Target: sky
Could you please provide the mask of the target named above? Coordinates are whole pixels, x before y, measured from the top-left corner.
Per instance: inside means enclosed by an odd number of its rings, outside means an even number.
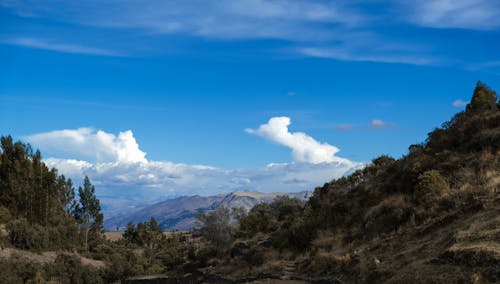
[[[178,1],[61,1],[57,0],[23,1],[0,0],[0,133],[32,144],[41,150],[46,163],[78,182],[87,174],[96,186],[105,208],[109,213],[175,196],[195,194],[208,195],[244,189],[282,192],[308,190],[354,170],[383,154],[399,157],[405,154],[410,144],[423,142],[427,134],[464,108],[477,81],[481,80],[495,90],[500,90],[500,2],[487,0],[371,1],[266,1],[262,0]]]

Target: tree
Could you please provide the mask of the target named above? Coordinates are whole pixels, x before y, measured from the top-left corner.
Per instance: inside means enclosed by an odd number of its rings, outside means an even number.
[[[496,109],[497,97],[496,92],[491,89],[483,83],[479,81],[476,86],[470,104],[467,105],[467,111],[477,111],[492,110]]]
[[[197,215],[197,219],[204,225],[201,229],[201,234],[216,247],[218,251],[222,251],[230,242],[234,234],[234,227],[231,223],[231,217],[230,210],[223,205],[215,210],[207,213],[201,213]]]
[[[90,179],[86,176],[84,180],[84,186],[78,188],[79,194],[80,203],[76,210],[76,217],[79,223],[84,235],[84,247],[85,251],[89,251],[89,239],[93,240],[98,239],[102,236],[103,226],[103,215],[101,212],[100,202],[95,195],[95,187],[91,184]]]
[[[59,201],[62,207],[68,215],[73,216],[75,215],[75,211],[79,203],[75,199],[75,189],[73,183],[71,179],[66,179],[64,175],[62,175],[57,178],[56,183]]]

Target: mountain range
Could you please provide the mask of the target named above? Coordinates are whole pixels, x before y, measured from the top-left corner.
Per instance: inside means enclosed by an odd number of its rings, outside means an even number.
[[[197,195],[191,196],[184,196],[167,200],[139,209],[112,217],[104,221],[104,226],[107,231],[119,231],[124,230],[129,222],[137,223],[147,221],[152,217],[156,219],[160,227],[164,230],[191,230],[195,227],[196,215],[200,212],[214,210],[222,206],[229,208],[236,208],[240,207],[248,211],[257,204],[265,202],[271,202],[278,196],[286,195],[304,202],[308,200],[313,192],[305,191],[294,193],[265,193],[247,190],[245,191],[234,191],[226,195],[222,194],[211,196],[201,196]]]

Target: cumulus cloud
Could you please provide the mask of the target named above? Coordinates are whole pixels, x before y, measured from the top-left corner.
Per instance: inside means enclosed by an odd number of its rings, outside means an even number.
[[[464,101],[460,99],[455,100],[452,104],[452,106],[457,107],[457,108],[466,106],[469,103],[466,101]]]
[[[324,143],[320,143],[303,133],[288,133],[289,119],[270,120],[271,127],[262,126],[257,130],[247,130],[259,135],[263,134],[268,135],[285,146],[292,147],[298,162],[278,164],[269,164],[263,167],[232,169],[224,169],[203,165],[192,165],[162,161],[146,160],[146,153],[140,150],[131,130],[114,134],[89,128],[52,131],[28,136],[27,140],[44,153],[49,152],[51,157],[44,160],[48,166],[57,168],[59,172],[73,179],[76,185],[81,184],[85,175],[91,178],[97,189],[97,195],[101,200],[106,218],[138,206],[154,203],[167,198],[183,195],[211,195],[230,192],[236,190],[255,190],[265,192],[289,192],[311,190],[327,181],[349,173],[363,165],[333,156],[339,149]]]
[[[60,130],[37,134],[26,137],[27,141],[48,152],[59,156],[76,155],[80,158],[94,162],[105,162],[134,163],[138,162],[147,163],[146,153],[140,150],[131,130],[124,131],[116,135],[91,128],[83,127],[85,128]]]
[[[262,125],[257,129],[246,129],[245,132],[262,137],[292,149],[292,154],[294,159],[299,162],[304,162],[316,164],[321,163],[340,162],[338,161],[347,162],[347,160],[334,156],[339,150],[338,148],[327,143],[320,143],[310,136],[302,132],[297,132],[291,133],[288,128],[291,123],[290,117],[273,117],[267,123]]]

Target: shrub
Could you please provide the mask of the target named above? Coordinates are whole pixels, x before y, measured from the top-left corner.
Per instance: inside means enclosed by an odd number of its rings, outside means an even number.
[[[202,213],[197,216],[198,220],[202,222],[204,226],[201,230],[202,236],[216,247],[220,251],[226,248],[230,243],[233,237],[234,233],[234,228],[230,221],[230,210],[227,208],[222,206],[213,211],[206,213]]]
[[[6,207],[2,206],[0,206],[0,224],[4,224],[9,222],[12,218],[12,216],[10,212]]]
[[[421,203],[426,203],[434,201],[438,198],[449,193],[450,189],[445,179],[441,175],[438,171],[434,170],[429,170],[421,174],[418,178],[418,183],[415,189],[414,195],[415,199]]]
[[[249,265],[254,266],[259,266],[263,264],[264,262],[264,253],[262,249],[254,247],[255,248],[251,248],[246,254],[244,254],[243,258]]]
[[[9,239],[12,245],[21,249],[36,250],[40,250],[52,248],[61,249],[70,249],[74,247],[78,236],[78,230],[75,224],[70,223],[66,224],[62,224],[55,226],[47,226],[47,227],[36,224],[31,224],[26,219],[22,218],[20,219],[11,220],[6,227],[9,233]]]
[[[277,226],[277,214],[273,208],[267,203],[262,203],[254,206],[247,215],[241,218],[239,224],[239,230],[238,235],[250,237],[254,236],[258,232],[268,233],[275,230]]]
[[[11,243],[18,248],[23,249],[36,249],[34,250],[44,249],[49,247],[49,236],[48,232],[45,227],[40,226],[35,224],[30,224],[25,218],[13,220],[7,224],[7,229],[9,232],[9,238]]]
[[[404,195],[399,194],[388,197],[375,206],[369,209],[365,217],[364,229],[369,233],[373,234],[386,233],[396,230],[411,219],[414,212],[413,208]]]
[[[74,255],[64,254],[59,254],[56,259],[52,267],[47,267],[48,273],[51,278],[56,278],[62,283],[104,283],[104,282],[98,270],[87,265],[83,265],[79,257]]]

